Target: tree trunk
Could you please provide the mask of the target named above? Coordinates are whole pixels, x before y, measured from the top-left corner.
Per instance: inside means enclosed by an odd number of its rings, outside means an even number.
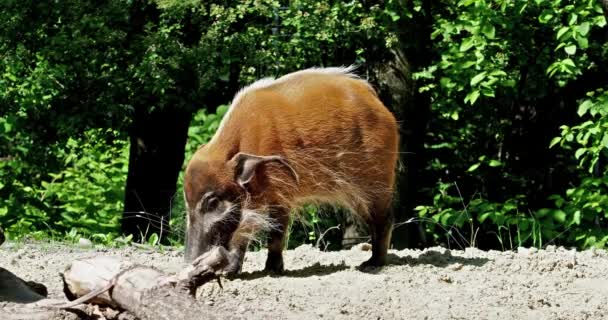
[[[382,100],[395,115],[400,127],[400,162],[397,179],[397,186],[394,208],[396,226],[393,231],[392,243],[394,248],[400,249],[408,247],[424,247],[426,243],[424,231],[416,221],[408,221],[417,216],[413,209],[419,201],[421,181],[425,181],[426,160],[424,153],[424,142],[431,109],[431,100],[428,93],[419,93],[417,84],[412,78],[412,73],[429,65],[433,59],[431,38],[432,26],[432,9],[433,1],[423,1],[422,13],[415,15],[413,19],[399,19],[393,27],[399,35],[399,45],[392,51],[393,57],[387,62],[381,62],[376,64],[374,77]],[[402,0],[400,4],[403,13],[408,4]]]
[[[133,235],[135,241],[143,240],[155,232],[163,241],[168,233],[169,219],[172,213],[171,206],[174,196],[181,196],[176,193],[176,182],[184,160],[184,155],[188,129],[192,115],[189,111],[166,108],[148,112],[146,108],[138,108],[135,113],[133,124],[130,134],[130,148],[129,171],[127,179],[125,194],[124,212],[121,223],[123,233]]]
[[[413,209],[417,196],[421,171],[424,170],[423,147],[426,126],[429,114],[429,101],[421,102],[415,93],[416,88],[411,78],[411,66],[402,49],[396,48],[393,52],[393,59],[386,63],[381,64],[376,70],[375,78],[379,88],[381,99],[392,111],[396,117],[399,124],[400,142],[399,149],[400,153],[393,210],[395,215],[395,224],[392,241],[394,248],[419,247],[424,245],[424,232],[416,222],[404,223],[416,215]]]

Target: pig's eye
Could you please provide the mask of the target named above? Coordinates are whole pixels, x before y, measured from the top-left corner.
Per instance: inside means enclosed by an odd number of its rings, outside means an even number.
[[[205,211],[208,212],[216,210],[220,202],[218,198],[216,197],[209,197],[205,202]]]

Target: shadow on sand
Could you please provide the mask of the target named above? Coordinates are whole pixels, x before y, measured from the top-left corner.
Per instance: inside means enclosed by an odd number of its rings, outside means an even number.
[[[0,301],[22,303],[29,303],[38,301],[43,299],[47,296],[46,288],[42,285],[31,281],[27,282],[18,277],[10,271],[0,267]]]
[[[446,250],[442,252],[431,250],[424,252],[417,257],[405,256],[398,256],[392,253],[388,255],[386,267],[404,265],[414,266],[419,265],[432,265],[439,268],[444,268],[454,264],[461,264],[464,266],[482,266],[490,260],[486,258],[468,258],[457,256],[452,256],[450,251]],[[280,277],[303,278],[313,276],[323,276],[342,271],[352,269],[344,263],[336,265],[323,265],[317,263],[311,266],[308,266],[302,269],[290,270],[286,270],[281,274],[274,274],[263,271],[246,272],[234,277],[234,279],[251,280],[262,278],[267,276],[272,277]],[[375,274],[381,272],[384,267],[362,268],[358,265],[355,269],[365,273],[370,273]]]
[[[424,252],[417,257],[408,256],[400,256],[390,253],[387,257],[387,266],[410,265],[408,266],[425,265],[432,265],[439,268],[444,268],[454,264],[460,264],[464,266],[474,266],[478,267],[482,266],[490,260],[486,258],[469,258],[457,256],[452,256],[449,250],[446,250],[442,252],[433,250],[429,250]],[[380,272],[382,268],[369,268],[365,270],[358,268],[358,270],[368,273],[376,273]]]

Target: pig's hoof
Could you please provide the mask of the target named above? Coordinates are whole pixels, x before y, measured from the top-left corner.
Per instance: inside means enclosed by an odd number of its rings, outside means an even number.
[[[239,265],[228,265],[222,270],[221,274],[225,277],[229,278],[238,275],[241,271],[241,266]]]
[[[284,266],[282,254],[272,254],[270,252],[266,261],[264,272],[272,274],[282,274],[284,271]]]
[[[386,257],[378,257],[372,256],[370,259],[362,263],[358,268],[360,271],[367,272],[371,272],[376,271],[380,269],[384,266],[386,265]]]
[[[242,265],[238,259],[232,259],[227,266],[223,268],[222,273],[223,275],[228,277],[237,275],[241,272],[242,266]]]

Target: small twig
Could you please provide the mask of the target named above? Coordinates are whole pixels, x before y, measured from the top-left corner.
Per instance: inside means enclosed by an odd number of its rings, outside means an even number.
[[[415,222],[415,219],[417,219],[413,217],[405,221],[397,223],[394,224],[392,230],[393,228],[393,231],[399,227],[400,227],[407,224]]]
[[[49,74],[49,78],[51,78],[51,80],[52,80],[58,85],[62,88],[60,89],[65,89],[65,86],[57,80],[54,76],[50,75]]]
[[[109,283],[105,286],[97,289],[97,290],[92,291],[85,295],[72,301],[66,303],[61,305],[55,306],[49,306],[58,309],[65,309],[72,308],[78,305],[86,302],[104,293],[109,290],[114,286],[116,281],[116,277],[111,279]]]
[[[446,229],[443,225],[429,218],[419,217],[417,218],[411,218],[408,220],[404,222],[400,223],[400,225],[407,224],[407,223],[423,221],[432,223],[438,226],[444,230],[449,240],[450,236],[452,240],[459,246],[461,250],[464,250],[464,248],[454,235],[450,234],[451,229],[455,230],[464,242],[468,243],[466,239],[459,231],[457,228],[450,227],[450,230]],[[448,244],[449,246],[449,241]]]
[[[331,230],[336,229],[340,229],[340,224],[336,225],[338,226],[334,226],[327,229],[323,232],[322,232],[317,240],[316,245],[317,248],[320,248],[320,243],[323,238],[326,234],[328,232]]]
[[[464,199],[456,181],[454,184],[459,195],[461,202],[463,206],[463,210],[469,220],[469,221],[471,228],[471,240],[472,241],[467,244],[471,247],[475,247],[475,242],[474,244],[475,239],[473,238],[474,232],[473,220],[468,211],[468,206],[465,204]]]

